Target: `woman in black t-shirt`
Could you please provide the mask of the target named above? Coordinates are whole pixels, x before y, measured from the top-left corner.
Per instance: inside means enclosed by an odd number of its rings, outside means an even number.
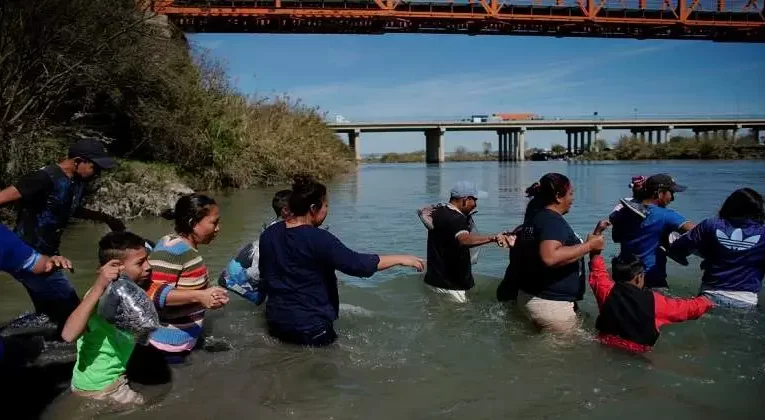
[[[517,232],[517,240],[511,255],[512,260],[503,283],[506,290],[509,284],[514,284],[518,291],[517,299],[524,312],[536,326],[543,330],[563,332],[576,328],[575,303],[583,298],[585,287],[584,273],[581,267],[581,259],[592,250],[601,250],[606,246],[602,235],[588,237],[586,242],[582,242],[563,217],[570,209],[574,200],[574,189],[567,177],[557,173],[548,173],[526,190],[527,196],[532,198],[527,207],[523,225]]]

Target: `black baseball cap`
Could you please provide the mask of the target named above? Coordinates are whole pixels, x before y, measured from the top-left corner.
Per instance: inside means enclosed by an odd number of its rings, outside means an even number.
[[[645,186],[647,190],[652,192],[665,190],[675,193],[686,191],[687,187],[683,185],[677,184],[676,180],[672,176],[668,174],[657,174],[649,177],[646,181]]]
[[[88,138],[79,140],[70,146],[68,154],[68,158],[83,158],[91,161],[101,169],[111,169],[116,166],[116,162],[113,158],[109,156],[103,144],[97,140]]]

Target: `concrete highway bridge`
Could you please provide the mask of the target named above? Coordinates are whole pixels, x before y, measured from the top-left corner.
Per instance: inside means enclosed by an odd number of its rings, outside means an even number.
[[[668,142],[672,129],[692,130],[698,140],[712,132],[720,132],[734,142],[741,129],[752,129],[759,140],[759,131],[765,130],[765,116],[746,118],[716,117],[702,118],[603,119],[540,119],[520,121],[475,122],[457,121],[404,121],[382,122],[351,122],[327,123],[335,132],[348,135],[348,143],[360,159],[358,149],[363,133],[423,132],[425,136],[426,161],[431,164],[445,161],[444,136],[447,131],[489,131],[496,132],[498,136],[499,161],[523,161],[526,148],[525,134],[529,131],[553,130],[566,132],[568,152],[575,155],[590,150],[599,133],[604,130],[628,130],[637,138],[653,144]]]

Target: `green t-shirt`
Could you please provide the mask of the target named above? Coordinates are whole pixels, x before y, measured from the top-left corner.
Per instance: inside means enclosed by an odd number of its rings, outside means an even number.
[[[125,374],[128,361],[135,347],[135,340],[132,334],[118,329],[94,312],[90,317],[87,324],[88,329],[77,341],[77,360],[73,371],[72,384],[75,389],[86,391],[101,391],[116,381],[120,376]]]

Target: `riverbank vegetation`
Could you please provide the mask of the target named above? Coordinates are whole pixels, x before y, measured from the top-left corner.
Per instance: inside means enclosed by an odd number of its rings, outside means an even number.
[[[184,184],[200,189],[243,187],[284,182],[297,172],[306,172],[324,180],[355,166],[354,154],[323,122],[322,115],[315,109],[288,98],[257,98],[238,93],[220,64],[201,51],[194,52],[183,34],[158,16],[136,9],[136,0],[4,0],[0,6],[0,177],[0,188],[13,182],[18,176],[62,158],[70,142],[82,136],[103,138],[112,154],[126,162],[123,170],[105,174],[96,189],[102,194],[129,190],[145,197],[135,203],[110,209],[122,217],[141,214],[142,204],[158,194],[170,194]]]
[[[383,154],[369,155],[364,158],[362,162],[371,163],[413,163],[426,161],[426,153],[423,149],[418,151],[399,153],[392,152]],[[453,152],[445,155],[445,161],[461,162],[478,161],[494,161],[498,159],[496,154],[487,149],[481,152],[471,151],[462,146],[458,146]]]
[[[583,154],[577,159],[588,160],[664,160],[681,159],[704,160],[729,159],[735,160],[748,159],[765,159],[765,147],[757,145],[753,135],[749,134],[737,138],[735,143],[730,139],[715,135],[711,135],[707,138],[703,137],[698,140],[692,136],[673,136],[668,143],[656,144],[648,144],[629,136],[624,136],[619,139],[616,144],[610,147],[600,146],[598,150]]]

